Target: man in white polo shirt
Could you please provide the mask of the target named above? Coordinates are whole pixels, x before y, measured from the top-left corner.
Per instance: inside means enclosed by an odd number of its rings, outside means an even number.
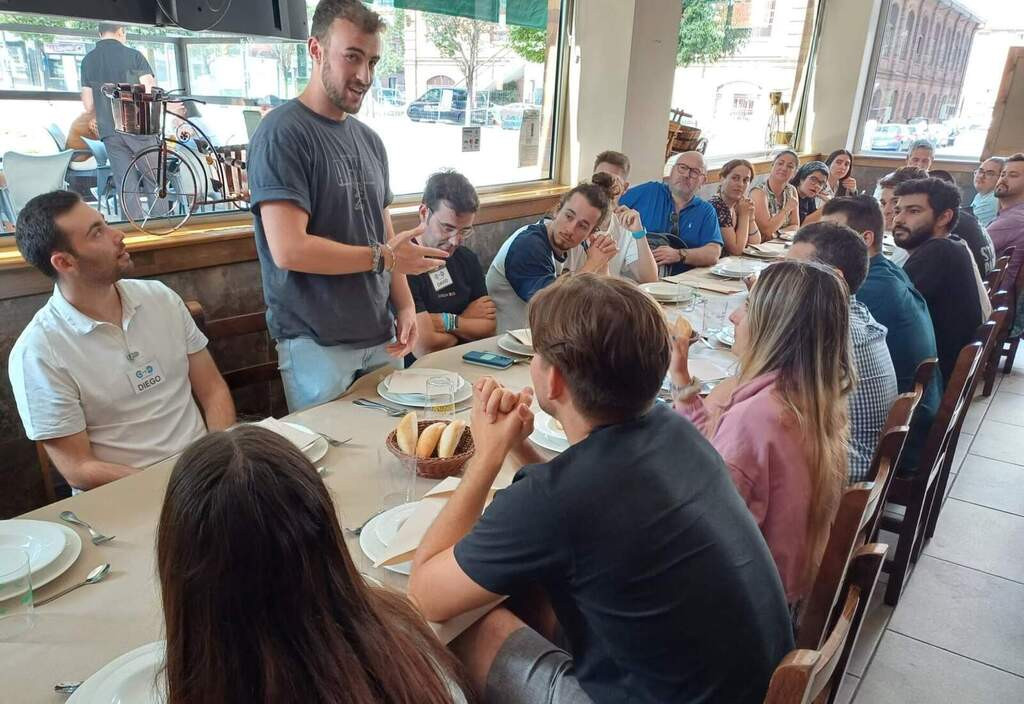
[[[124,233],[107,225],[102,216],[70,191],[56,191],[32,198],[19,215],[15,239],[24,259],[55,280],[54,294],[21,333],[10,354],[9,373],[22,423],[30,440],[42,441],[52,461],[73,488],[88,489],[113,481],[180,451],[207,431],[223,429],[235,423],[235,409],[230,393],[206,347],[208,339],[199,331],[180,297],[159,281],[122,279],[134,266],[123,242]]]

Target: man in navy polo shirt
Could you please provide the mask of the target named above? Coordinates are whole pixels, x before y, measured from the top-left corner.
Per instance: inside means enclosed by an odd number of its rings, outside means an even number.
[[[620,198],[620,203],[639,212],[646,229],[652,233],[665,233],[677,236],[686,247],[679,249],[665,245],[654,248],[653,253],[659,267],[667,267],[671,273],[678,273],[693,267],[713,266],[718,261],[724,244],[713,206],[696,195],[707,177],[703,155],[695,151],[680,153],[671,168],[667,182],[657,181],[646,182],[630,189]]]

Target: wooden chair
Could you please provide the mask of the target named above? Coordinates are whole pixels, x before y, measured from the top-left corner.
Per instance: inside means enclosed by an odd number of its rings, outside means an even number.
[[[996,375],[1007,337],[1013,324],[1013,314],[1010,307],[1010,293],[1003,288],[991,296],[993,312],[991,319],[995,319],[997,323],[993,335],[993,343],[990,350],[985,359],[985,366],[982,374],[984,382],[982,392],[983,397],[989,397],[994,389]],[[1003,308],[1007,309],[1007,314],[996,317],[995,312]]]
[[[970,404],[975,383],[982,368],[983,353],[987,342],[974,341],[962,349],[929,432],[915,473],[906,477],[894,476],[887,499],[890,504],[906,507],[903,517],[886,511],[879,522],[879,527],[899,535],[895,559],[886,563],[885,568],[890,575],[886,591],[885,601],[890,607],[897,604],[910,571],[912,561],[916,561],[919,543],[923,543],[925,528],[936,493],[944,488],[956,444],[955,440]],[[989,320],[980,329],[990,337],[995,324]],[[940,502],[942,494],[938,493]]]
[[[878,520],[909,430],[910,421],[921,397],[921,389],[900,395],[892,406],[874,455],[869,473],[870,480],[854,484],[846,488],[831,527],[826,547],[800,622],[796,642],[798,648],[817,649],[826,634],[829,619],[842,595],[841,588],[855,550],[869,541]]]
[[[251,313],[212,320],[206,320],[202,305],[195,301],[188,301],[186,305],[199,327],[211,341],[224,339],[252,333],[268,331],[264,312]],[[261,382],[265,382],[280,378],[280,373],[276,359],[270,361],[231,370],[220,370],[229,388],[233,390]]]
[[[996,259],[993,268],[985,278],[985,282],[988,286],[990,294],[1000,291],[1004,286],[1007,270],[1011,257],[1004,254]]]
[[[871,544],[861,548],[854,557],[844,580],[842,607],[830,628],[828,637],[820,649],[800,649],[791,651],[775,669],[764,702],[768,704],[829,704],[835,700],[879,575],[887,549],[887,545]]]
[[[1002,344],[1000,355],[1007,357],[1003,369],[1003,374],[1009,374],[1012,370],[1017,350],[1023,335],[1019,334],[1011,337],[1007,335]],[[1010,315],[1010,322],[1007,328],[1012,331],[1015,321],[1016,311],[1021,307],[1021,301],[1024,296],[1024,265],[1019,270],[1011,292],[1014,300]],[[1013,250],[1009,246],[1006,251]]]

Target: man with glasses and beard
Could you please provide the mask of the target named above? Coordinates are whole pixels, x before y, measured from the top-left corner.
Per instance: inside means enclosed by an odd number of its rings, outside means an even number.
[[[476,253],[461,244],[473,234],[473,225],[479,206],[477,193],[466,177],[452,170],[431,174],[425,187],[418,215],[426,228],[417,240],[426,246],[443,250],[450,254],[444,265],[434,271],[407,277],[415,305],[418,333],[414,353],[418,357],[468,341],[494,336],[496,325],[496,306],[488,295],[483,272]]]
[[[673,235],[681,240],[683,247],[660,245],[653,249],[654,257],[660,267],[667,267],[670,273],[678,273],[693,267],[706,267],[716,264],[724,246],[714,206],[696,195],[706,179],[706,170],[703,155],[695,151],[680,153],[671,168],[667,182],[650,181],[631,188],[620,199],[620,204],[637,211],[648,232]]]
[[[926,300],[934,329],[940,369],[944,384],[948,383],[961,348],[972,340],[976,330],[986,317],[976,279],[976,268],[969,249],[962,243],[948,238],[956,224],[960,202],[960,194],[954,186],[936,178],[925,178],[904,182],[895,188],[894,195],[897,200],[894,212],[893,235],[897,245],[911,253],[903,268],[914,285]]]
[[[395,235],[388,207],[392,200],[386,151],[378,134],[355,118],[370,87],[381,51],[382,18],[357,0],[321,0],[314,11],[307,47],[312,61],[310,82],[299,97],[276,108],[260,123],[249,145],[248,172],[269,331],[275,340],[286,398],[292,412],[338,398],[357,377],[383,365],[397,365],[416,346],[416,310],[406,277],[434,270],[443,264],[449,253],[417,244],[413,238],[423,233],[424,225]]]

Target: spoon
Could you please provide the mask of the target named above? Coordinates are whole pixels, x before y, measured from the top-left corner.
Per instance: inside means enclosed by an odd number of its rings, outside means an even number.
[[[70,509],[60,512],[59,517],[63,520],[70,523],[84,527],[88,530],[91,536],[92,543],[96,546],[114,539],[115,536],[106,536],[96,530],[90,525],[76,516]]]
[[[108,563],[99,566],[93,569],[84,580],[71,586],[64,590],[44,600],[35,603],[35,606],[41,606],[49,603],[62,596],[83,586],[97,583],[103,580],[107,576],[112,566]]]

